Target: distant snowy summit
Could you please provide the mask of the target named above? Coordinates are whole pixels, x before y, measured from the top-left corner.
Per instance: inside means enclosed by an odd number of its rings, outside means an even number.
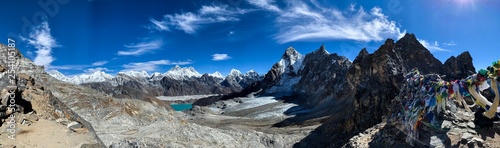
[[[202,77],[203,75],[196,71],[194,67],[181,67],[177,65],[164,73],[156,72],[150,74],[146,71],[126,71],[120,72],[115,76],[110,75],[103,71],[96,71],[90,74],[83,74],[70,77],[66,76],[60,72],[56,70],[52,70],[47,73],[57,79],[63,81],[75,84],[79,84],[97,82],[102,82],[109,81],[122,75],[128,76],[134,78],[156,80],[160,80],[166,77],[176,80],[182,80]],[[228,76],[224,76],[218,71],[207,75],[219,79],[223,80],[227,78],[236,79],[240,80],[246,77],[258,78],[261,76],[253,70],[248,71],[247,73],[243,74],[238,70],[232,69]]]
[[[95,71],[94,73],[90,74],[83,74],[71,77],[71,78],[68,77],[56,70],[52,70],[48,72],[48,74],[57,79],[63,81],[75,84],[89,83],[92,82],[101,82],[105,81],[110,80],[114,77],[102,71]]]

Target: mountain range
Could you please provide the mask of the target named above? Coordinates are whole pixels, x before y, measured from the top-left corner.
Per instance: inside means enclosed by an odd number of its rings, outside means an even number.
[[[298,103],[299,107],[287,111],[288,114],[295,114],[296,116],[275,124],[276,127],[282,127],[315,123],[323,124],[295,146],[300,147],[338,147],[347,142],[354,134],[380,123],[389,112],[391,101],[399,92],[404,74],[417,67],[422,73],[427,74],[433,73],[442,75],[444,79],[450,79],[463,78],[475,72],[472,62],[472,58],[468,52],[462,53],[456,57],[452,56],[443,64],[430,53],[417,39],[414,34],[409,33],[396,42],[392,39],[388,39],[373,54],[363,48],[352,62],[345,57],[334,53],[328,53],[323,45],[316,50],[304,56],[291,47],[287,49],[278,62],[274,64],[262,80],[254,83],[240,92],[221,96],[214,96],[196,101],[194,105],[205,106],[221,100],[226,100],[251,94],[258,96],[275,96],[283,101]]]
[[[414,34],[406,34],[397,41],[388,38],[374,53],[369,53],[366,49],[362,49],[353,61],[335,53],[329,53],[323,45],[313,52],[303,55],[292,47],[287,48],[281,57],[263,77],[252,70],[245,74],[233,69],[225,78],[218,72],[211,74],[200,74],[191,67],[184,68],[177,66],[164,73],[152,73],[132,71],[119,73],[114,77],[101,71],[69,78],[56,71],[34,74],[37,69],[44,69],[20,55],[19,51],[15,50],[19,56],[15,62],[32,64],[36,69],[20,69],[15,81],[18,85],[16,101],[24,102],[17,108],[22,108],[25,114],[33,109],[55,119],[65,117],[83,124],[93,136],[99,145],[106,146],[122,143],[128,145],[140,143],[144,145],[159,145],[173,142],[188,145],[193,144],[193,138],[202,145],[210,145],[216,147],[227,146],[226,139],[233,139],[230,146],[237,147],[245,144],[263,147],[280,147],[291,144],[295,147],[341,147],[350,142],[350,138],[385,121],[394,109],[393,102],[404,84],[404,75],[416,68],[423,74],[435,74],[446,80],[453,80],[466,77],[476,71],[470,54],[466,52],[451,57],[443,63],[438,60],[419,42]],[[234,114],[235,118],[221,114],[213,114],[209,111],[205,112],[200,108],[212,105],[223,104],[230,101],[234,104],[242,103],[241,97],[245,97],[249,100],[271,96],[282,102],[291,103],[295,105],[283,112],[287,118],[274,122],[269,128],[262,120],[241,118]],[[196,116],[194,112],[199,112],[210,121],[214,121],[215,127],[202,126],[185,119],[186,114],[172,113],[172,109],[166,104],[154,97],[164,96],[195,95],[193,94],[224,94],[200,99],[193,103],[192,116]],[[313,126],[318,125],[304,137],[296,141],[282,136],[293,135],[297,127]],[[8,62],[0,61],[0,86],[8,86],[9,79],[5,72],[10,68],[3,66]],[[275,102],[268,105],[259,106],[254,109],[246,108],[238,112],[244,114],[253,110],[261,111],[279,102]],[[133,136],[137,141],[119,141]],[[211,134],[217,134],[227,138],[219,139]],[[410,146],[403,142],[396,147]],[[382,132],[378,135],[396,134]],[[2,44],[2,52],[7,52]],[[234,124],[231,120],[241,121]],[[281,132],[286,134],[275,136]],[[430,131],[423,135],[430,135]]]
[[[145,71],[133,71],[119,72],[116,76],[112,76],[102,71],[96,71],[91,74],[82,74],[69,78],[55,70],[47,72],[53,77],[62,81],[68,82],[85,86],[104,92],[107,94],[121,98],[142,98],[146,96],[154,97],[155,96],[171,96],[192,95],[225,94],[239,91],[246,87],[255,81],[260,80],[261,76],[256,72],[251,70],[244,74],[233,68],[225,78],[220,72],[215,72],[211,74],[201,74],[192,67],[181,67],[177,65],[164,73],[154,72],[156,73],[149,74]]]

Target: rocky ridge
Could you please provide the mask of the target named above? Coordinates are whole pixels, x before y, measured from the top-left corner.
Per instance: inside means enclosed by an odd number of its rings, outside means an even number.
[[[194,123],[190,123],[183,117],[184,113],[173,111],[168,105],[153,97],[144,97],[140,99],[119,99],[94,89],[57,80],[44,71],[42,67],[34,65],[31,61],[19,55],[15,62],[19,65],[27,65],[35,68],[19,68],[18,73],[18,89],[19,102],[26,101],[18,106],[21,111],[14,113],[20,117],[35,114],[40,118],[45,117],[52,122],[58,122],[67,124],[69,128],[78,131],[79,125],[88,130],[89,137],[93,138],[91,146],[98,147],[290,147],[306,135],[288,134],[272,134],[237,126],[229,126],[222,128],[204,126]],[[9,81],[5,72],[9,70],[6,66],[6,62],[2,62],[0,67],[4,68],[1,74],[1,85],[5,87]],[[36,120],[32,120],[32,124],[42,124]],[[2,48],[2,55],[5,55],[6,48]],[[91,145],[81,145],[79,147],[86,147]],[[1,126],[6,128],[6,122]],[[48,137],[46,134],[39,135]],[[19,53],[18,49],[14,50]]]
[[[250,71],[244,74],[234,69],[232,71],[228,76],[224,77],[219,73],[217,72],[213,74],[199,74],[193,67],[183,68],[177,66],[163,74],[159,73],[154,73],[148,76],[147,72],[135,72],[131,71],[118,73],[115,77],[102,77],[98,79],[92,79],[87,77],[98,77],[106,74],[102,72],[95,72],[94,74],[88,75],[83,75],[78,77],[68,78],[56,71],[51,71],[49,74],[60,80],[68,82],[75,82],[81,77],[85,76],[86,80],[77,84],[101,91],[109,95],[120,98],[135,98],[140,99],[145,97],[168,96],[198,95],[221,94],[226,94],[239,91],[246,87],[252,83],[261,79],[258,73],[254,71]]]
[[[342,56],[328,53],[324,46],[313,52],[303,56],[291,47],[287,49],[278,63],[274,64],[269,72],[264,76],[263,80],[253,84],[246,88],[241,92],[219,97],[212,97],[199,100],[193,104],[198,105],[207,105],[217,101],[246,96],[250,94],[261,96],[272,95],[284,100],[298,103],[299,107],[286,112],[297,115],[274,125],[278,127],[284,127],[304,124],[305,123],[324,123],[294,147],[336,147],[341,146],[348,142],[349,138],[377,124],[381,123],[388,114],[392,99],[396,97],[402,85],[403,75],[412,69],[417,68],[423,73],[428,74],[432,73],[441,74],[451,71],[475,71],[473,66],[458,67],[448,66],[451,64],[443,64],[438,60],[421,44],[413,34],[407,34],[396,42],[390,38],[374,52],[370,54],[366,49],[362,49],[353,62]],[[465,65],[472,65],[472,58],[466,58],[468,53],[462,53],[460,62]],[[447,73],[448,78],[461,77],[456,73]],[[277,89],[281,86],[289,86],[281,90]]]

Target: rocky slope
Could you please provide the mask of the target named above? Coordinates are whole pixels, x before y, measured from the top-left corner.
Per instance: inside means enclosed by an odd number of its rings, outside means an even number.
[[[73,120],[87,131],[87,136],[80,139],[91,138],[91,143],[79,145],[79,147],[198,147],[290,147],[304,137],[303,133],[296,134],[284,133],[267,133],[242,126],[235,125],[220,127],[211,127],[189,122],[183,117],[184,113],[173,111],[168,105],[153,97],[143,97],[139,99],[118,99],[102,92],[94,89],[57,80],[44,71],[43,67],[34,65],[30,60],[22,57],[16,48],[15,52],[19,55],[14,62],[18,65],[27,65],[17,70],[17,85],[16,100],[19,111],[14,113],[18,118],[17,123],[28,124],[40,124],[45,123],[45,118],[51,122],[58,124],[55,120],[62,123]],[[56,142],[62,139],[48,139],[46,137],[57,136],[49,133],[33,132],[40,134],[34,135],[26,131],[22,133],[34,140],[24,139],[27,143],[13,145],[20,147],[26,146],[51,147],[51,145],[39,145],[45,143],[36,143],[36,139],[46,139],[50,142]],[[3,57],[0,65],[2,69],[0,75],[0,86],[6,86],[10,82],[6,72],[10,70],[5,61],[6,49],[4,45],[0,45]],[[2,138],[7,137],[5,133],[0,133]],[[3,123],[1,127],[6,127],[8,123]],[[33,118],[44,118],[43,120],[37,120]],[[74,128],[75,132],[81,131]],[[2,109],[0,113],[6,113]],[[11,145],[1,145],[2,147]],[[5,96],[9,94],[1,94]],[[22,126],[18,128],[26,128]]]
[[[388,115],[391,102],[399,92],[403,81],[403,75],[414,68],[418,68],[422,73],[427,74],[434,73],[441,74],[446,67],[430,53],[426,48],[421,45],[413,34],[407,34],[395,43],[392,39],[388,39],[381,47],[370,55],[363,49],[353,62],[353,66],[348,69],[347,80],[351,87],[347,92],[350,94],[345,97],[337,98],[338,103],[329,105],[340,108],[332,113],[325,122],[308,137],[302,140],[297,146],[340,146],[348,140],[351,136],[379,123]],[[461,62],[472,64],[472,58]],[[467,67],[466,71],[475,71],[474,67]],[[330,143],[335,139],[336,143]],[[449,77],[455,77],[453,74]],[[344,113],[349,112],[349,114]]]
[[[391,113],[385,121],[362,132],[350,139],[348,144],[344,145],[346,147],[437,147],[497,147],[500,142],[500,124],[498,117],[491,119],[485,118],[481,112],[485,112],[478,106],[472,107],[468,112],[467,105],[461,105],[458,95],[465,96],[465,102],[472,103],[474,99],[463,92],[461,92],[459,87],[454,87],[444,92],[438,93],[433,93],[434,89],[421,89],[429,86],[445,88],[448,86],[439,86],[445,82],[439,75],[420,75],[417,70],[406,75],[405,80],[399,94],[393,101],[391,107]],[[482,92],[491,102],[494,96],[484,94],[493,89],[486,89]],[[443,100],[436,99],[444,96]],[[454,80],[447,84],[453,84]],[[498,123],[493,124],[495,119]]]
[[[47,80],[50,76],[38,73],[45,73],[43,67],[37,66],[28,59],[23,57],[18,49],[10,50],[4,45],[0,43],[0,53],[2,57],[0,62],[0,66],[4,70],[0,70],[0,87],[3,89],[0,95],[2,100],[0,114],[9,115],[0,117],[3,122],[0,123],[1,130],[0,135],[1,147],[13,146],[24,147],[35,147],[41,144],[48,144],[47,147],[60,147],[75,146],[79,144],[84,144],[85,146],[96,145],[102,145],[102,141],[96,134],[92,125],[86,120],[67,107],[66,104],[53,95],[51,91],[47,89],[48,87]],[[5,108],[7,106],[12,107],[14,110],[11,115]],[[44,142],[37,142],[37,140],[51,140],[58,143]],[[16,141],[12,141],[8,136],[15,135]],[[15,97],[11,101],[9,96],[14,94]],[[68,129],[62,128],[68,124]],[[47,138],[49,133],[51,138],[57,138],[55,139]],[[11,53],[15,53],[15,56],[11,56]],[[16,131],[12,134],[11,130]],[[14,93],[8,93],[13,90]],[[72,141],[63,141],[65,140],[74,140]]]
[[[362,50],[352,63],[344,57],[328,53],[323,46],[313,52],[303,56],[292,48],[287,49],[279,62],[275,64],[262,80],[246,88],[242,92],[220,97],[213,97],[196,101],[195,105],[206,105],[221,100],[244,96],[251,94],[260,95],[273,95],[285,100],[299,104],[298,108],[287,112],[298,115],[276,124],[277,127],[283,127],[303,124],[307,122],[324,123],[295,146],[300,147],[335,147],[342,146],[354,135],[381,122],[384,117],[388,115],[391,101],[398,93],[402,85],[403,75],[412,69],[417,68],[424,74],[434,73],[439,74],[447,74],[449,78],[461,77],[463,73],[459,73],[455,71],[476,71],[472,65],[472,58],[467,57],[467,52],[460,55],[460,64],[469,66],[449,66],[459,61],[452,59],[443,64],[438,60],[421,44],[413,34],[407,34],[395,43],[393,39],[387,39],[383,45],[373,53],[368,53],[366,49]]]

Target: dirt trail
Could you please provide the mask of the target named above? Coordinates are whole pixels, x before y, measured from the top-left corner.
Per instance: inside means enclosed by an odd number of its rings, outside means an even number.
[[[40,147],[47,148],[45,147],[56,148],[63,148],[80,147],[80,144],[90,143],[94,143],[92,137],[86,131],[80,132],[74,132],[68,129],[66,126],[56,122],[44,119],[41,119],[28,126],[17,124],[18,127],[16,131],[17,133],[15,139],[15,141],[8,138],[9,134],[6,130],[7,124],[8,123],[4,123],[0,129],[0,148],[16,146],[16,148],[35,148]]]

